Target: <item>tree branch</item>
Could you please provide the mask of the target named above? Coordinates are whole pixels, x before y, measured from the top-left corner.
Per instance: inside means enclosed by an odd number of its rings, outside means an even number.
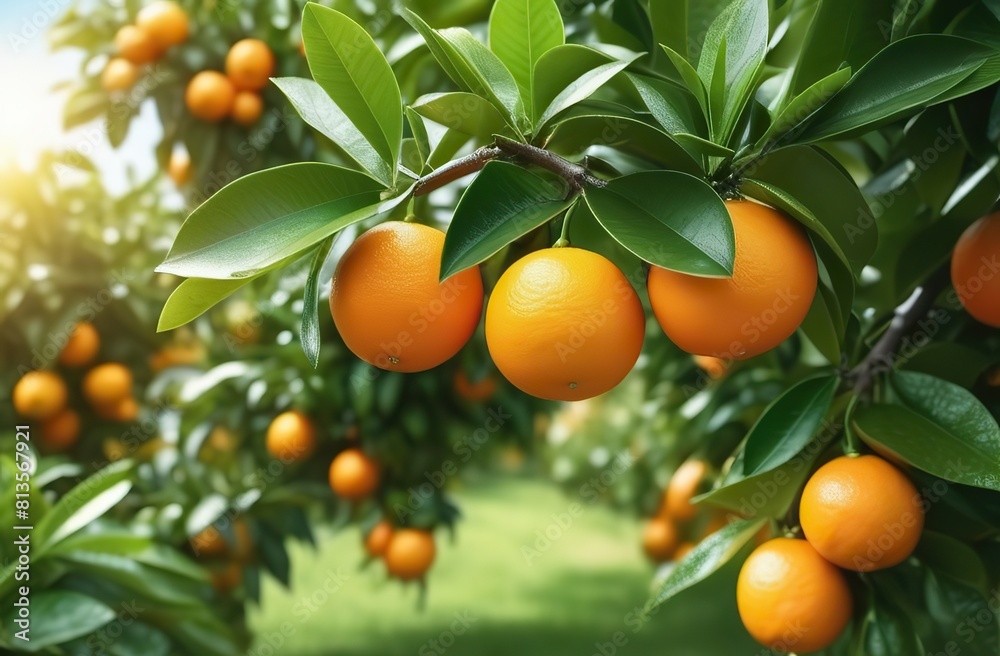
[[[454,161],[435,170],[419,179],[415,185],[413,195],[418,196],[427,194],[465,176],[480,170],[489,162],[502,156],[503,152],[495,146],[485,146],[464,157]]]

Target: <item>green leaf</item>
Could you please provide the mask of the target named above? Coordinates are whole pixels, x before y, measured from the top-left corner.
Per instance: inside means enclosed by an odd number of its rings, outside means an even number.
[[[309,66],[313,77],[389,166],[394,181],[402,139],[403,119],[401,95],[392,69],[371,36],[359,25],[346,16],[332,9],[310,2],[303,9],[302,34],[306,45]]]
[[[690,63],[690,62],[677,52],[666,45],[661,46],[678,72],[688,89],[697,100],[702,108],[703,114],[707,116],[708,108],[708,101],[706,87],[699,76],[697,71]]]
[[[534,124],[543,112],[561,92],[582,76],[598,67],[616,61],[609,55],[590,47],[577,44],[564,44],[551,49],[538,60],[534,69],[533,109],[532,120]]]
[[[683,134],[707,136],[706,125],[697,119],[702,118],[694,113],[688,101],[689,96],[681,88],[669,83],[650,77],[632,74],[626,74],[654,118],[668,134]]]
[[[998,622],[995,610],[994,595],[987,599],[976,589],[929,571],[924,588],[927,608],[930,612],[929,623],[947,628],[940,637],[936,635],[926,642],[927,651],[934,656],[950,651],[955,652],[955,645],[960,644],[960,656],[993,656],[997,653],[998,633]]]
[[[855,426],[862,439],[880,453],[889,453],[909,464],[948,481],[1000,491],[1000,429],[989,411],[970,393],[962,388],[925,374],[898,371],[893,377],[894,387],[904,405],[877,404],[860,408],[855,415]]]
[[[566,199],[564,193],[542,178],[516,165],[503,162],[490,162],[480,173],[462,195],[446,235],[441,267],[441,280],[445,279],[462,270],[482,262],[516,239],[544,224],[568,208],[573,202]]]
[[[737,555],[756,534],[766,522],[765,518],[755,520],[739,520],[732,522],[706,538],[699,544],[677,565],[653,596],[653,607],[658,606],[683,591],[706,579]]]
[[[824,431],[794,458],[772,470],[750,476],[744,475],[744,452],[740,452],[723,480],[718,483],[716,488],[692,500],[696,503],[722,507],[748,516],[780,518],[787,513],[809,475],[813,465],[822,451],[835,437],[832,432]]]
[[[475,94],[463,92],[429,94],[422,96],[411,106],[412,110],[424,117],[448,128],[459,131],[471,136],[485,138],[502,131],[504,126],[504,119],[491,103]]]
[[[845,87],[813,114],[796,139],[801,142],[813,142],[834,138],[847,138],[907,115],[934,102],[940,96],[972,74],[992,54],[989,47],[971,40],[943,34],[922,34],[900,40],[886,47],[858,72]]]
[[[826,285],[820,282],[812,304],[800,327],[803,333],[829,362],[834,365],[840,365],[843,340],[843,323],[835,293]]]
[[[216,280],[196,278],[190,278],[184,281],[173,291],[165,304],[158,321],[157,332],[165,332],[189,323],[220,302],[234,293],[258,276],[248,278],[232,280]]]
[[[925,530],[922,534],[915,555],[926,567],[977,590],[984,595],[988,594],[989,575],[985,565],[974,549],[965,543],[946,534]]]
[[[19,651],[35,653],[92,633],[115,619],[116,614],[114,610],[91,596],[69,590],[40,590],[32,594],[30,603],[31,623],[28,643],[15,639]],[[18,608],[5,612],[4,632],[16,630],[14,622]]]
[[[849,68],[842,68],[818,81],[791,100],[776,116],[767,130],[757,143],[757,147],[771,149],[785,141],[791,141],[794,135],[793,128],[804,122],[816,111],[845,86],[851,78],[851,72]]]
[[[111,464],[78,484],[63,496],[41,520],[36,526],[33,537],[39,548],[35,555],[36,558],[61,541],[100,517],[123,499],[132,487],[132,462],[128,460],[121,460]]]
[[[386,187],[392,186],[394,178],[392,163],[383,157],[320,85],[311,80],[293,77],[272,78],[272,82],[282,91],[305,122],[341,148],[345,153]]]
[[[675,171],[649,171],[636,173],[613,180],[606,187],[589,189],[585,193],[589,207],[603,227],[623,246],[644,260],[657,266],[694,275],[723,277],[732,275],[735,252],[735,237],[729,213],[718,194],[701,179]]]
[[[968,389],[972,388],[982,373],[996,360],[996,356],[990,357],[980,349],[954,342],[932,342],[901,363],[901,369],[929,374]]]
[[[642,55],[636,55],[624,60],[615,61],[597,67],[585,73],[572,82],[555,97],[542,113],[535,124],[534,133],[540,132],[544,126],[558,114],[564,110],[588,98]]]
[[[489,26],[489,46],[512,74],[520,91],[522,102],[528,115],[533,116],[533,79],[536,62],[545,52],[564,43],[564,28],[560,11],[554,0],[497,0],[490,15]]]
[[[151,568],[129,557],[105,553],[86,551],[77,551],[60,555],[59,560],[81,574],[101,580],[117,584],[160,603],[185,607],[196,607],[201,604],[196,594],[199,587],[199,582],[186,578],[182,579],[166,572]]]
[[[381,185],[367,175],[334,165],[315,163],[297,163],[265,170],[247,175],[226,186],[193,212],[184,223],[166,259],[156,270],[188,277],[219,279],[250,277],[291,256],[301,252],[351,223],[372,217],[385,210],[380,202]]]
[[[654,0],[649,3],[650,17],[656,42],[670,48],[688,61],[697,61],[705,38],[706,30],[726,7],[731,0]]]
[[[744,473],[751,475],[771,470],[789,461],[807,445],[820,428],[827,413],[830,409],[839,380],[838,376],[819,376],[802,381],[791,387],[768,406],[751,429],[744,450]]]
[[[924,651],[919,638],[909,617],[894,605],[883,599],[881,595],[872,595],[871,603],[862,623],[859,639],[861,650],[857,653],[862,653],[866,656],[896,656],[900,654],[911,656],[923,656]]]
[[[720,107],[712,103],[712,123],[717,143],[726,144],[744,108],[753,96],[756,81],[762,69],[769,36],[768,9],[768,0],[738,0],[726,8],[710,26],[698,64],[698,73],[708,89],[715,89],[719,84],[718,61],[725,52],[724,99]]]
[[[305,285],[303,310],[301,319],[300,336],[301,345],[308,361],[313,368],[317,368],[321,341],[318,310],[319,302],[320,276],[324,263],[329,255],[334,239],[332,235],[322,242],[315,252]]]

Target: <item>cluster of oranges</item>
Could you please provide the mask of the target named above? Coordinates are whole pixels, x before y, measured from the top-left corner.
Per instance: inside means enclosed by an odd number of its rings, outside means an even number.
[[[264,104],[260,92],[267,84],[275,69],[275,57],[268,45],[259,39],[245,38],[235,43],[230,49],[225,60],[225,74],[212,70],[205,70],[198,73],[189,81],[185,93],[185,103],[192,116],[205,121],[217,122],[229,117],[238,124],[247,127],[257,122],[263,112]]]
[[[502,374],[522,391],[546,399],[572,401],[593,397],[614,388],[634,366],[642,347],[646,323],[642,305],[629,279],[610,261],[597,253],[570,247],[554,247],[533,252],[511,265],[500,278],[486,307],[486,339],[492,357]],[[485,298],[478,267],[471,267],[439,282],[444,233],[416,223],[393,221],[379,225],[360,236],[342,258],[335,273],[330,298],[332,317],[347,346],[364,361],[387,370],[414,372],[433,368],[454,355],[469,339],[479,323]],[[773,348],[796,330],[811,306],[817,283],[817,262],[810,243],[801,226],[772,208],[747,200],[726,203],[734,224],[737,253],[732,278],[706,278],[652,267],[647,284],[654,314],[672,340],[689,352],[725,359],[744,359]]]
[[[737,604],[742,621],[751,635],[766,647],[779,651],[810,652],[825,648],[835,642],[852,617],[853,602],[848,582],[842,570],[867,572],[894,566],[908,558],[919,542],[924,526],[924,503],[918,490],[899,469],[876,455],[838,457],[818,469],[806,483],[799,506],[799,519],[805,539],[775,538],[758,547],[744,563],[737,584]]]
[[[110,92],[123,91],[131,87],[138,79],[140,67],[160,59],[169,48],[184,43],[189,37],[189,20],[184,10],[175,3],[168,0],[159,0],[140,10],[136,17],[136,23],[121,27],[116,34],[114,40],[117,56],[109,60],[102,74],[101,82],[104,89]]]
[[[78,441],[81,424],[80,415],[68,405],[68,390],[65,380],[56,371],[38,370],[26,373],[15,385],[12,393],[14,409],[23,417],[41,421],[41,435],[43,447],[52,452],[61,452],[70,448]],[[138,415],[138,404],[132,395],[132,376],[129,369],[118,363],[105,363],[92,368],[83,377],[81,390],[97,415],[111,421],[134,421]],[[100,349],[100,337],[95,327],[86,321],[75,325],[58,357],[58,363],[65,368],[81,368],[93,363]]]

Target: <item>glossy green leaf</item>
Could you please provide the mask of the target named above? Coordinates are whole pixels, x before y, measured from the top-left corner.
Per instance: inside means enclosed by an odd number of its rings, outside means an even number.
[[[572,202],[566,199],[565,193],[537,175],[519,166],[503,162],[490,162],[480,173],[462,195],[447,233],[441,262],[441,280],[445,279],[462,270],[482,262],[516,239],[544,224],[568,208]]]
[[[949,535],[925,529],[914,554],[926,567],[977,590],[983,595],[988,594],[989,574],[981,558],[971,546]]]
[[[99,518],[123,499],[132,487],[132,462],[128,460],[120,460],[109,465],[83,481],[67,492],[35,526],[33,538],[38,547],[35,553],[36,558],[62,540]]]
[[[744,473],[751,475],[771,470],[791,460],[811,441],[821,426],[831,406],[839,380],[838,376],[820,376],[802,381],[790,388],[767,407],[751,429],[744,450]]]
[[[302,32],[313,77],[389,166],[391,173],[394,177],[402,140],[403,118],[401,97],[394,73],[378,46],[364,29],[342,13],[314,3],[308,3],[303,11]]]
[[[666,45],[661,46],[689,90],[698,101],[703,110],[703,114],[707,113],[708,109],[707,91],[705,85],[700,78],[696,69],[692,66],[690,62],[677,52]]]
[[[536,122],[534,130],[536,133],[541,131],[544,126],[558,114],[568,108],[588,98],[620,72],[624,70],[642,55],[636,55],[627,59],[607,63],[585,73],[571,83],[556,96],[546,108]]]
[[[171,574],[148,567],[130,557],[98,552],[78,551],[60,555],[59,562],[68,565],[81,574],[122,586],[134,593],[140,593],[158,603],[181,606],[197,607],[201,602],[195,594],[199,586],[199,582],[174,576]]]
[[[522,101],[528,116],[532,116],[534,70],[536,62],[545,52],[564,43],[564,28],[561,15],[555,0],[496,0],[489,21],[489,46],[512,74],[520,91]]]
[[[300,328],[300,340],[303,351],[310,365],[315,369],[318,365],[321,340],[319,322],[319,291],[321,286],[320,275],[335,238],[331,236],[322,242],[315,252],[312,261],[304,290],[303,305]]]
[[[918,372],[931,375],[967,389],[973,388],[980,376],[995,362],[995,357],[990,357],[980,349],[955,342],[932,342],[901,363],[900,368],[904,370]]]
[[[647,262],[665,268],[695,275],[724,277],[732,274],[735,255],[735,238],[729,213],[718,194],[701,179],[676,171],[649,171],[632,174],[613,180],[606,187],[588,189],[585,195],[589,207],[603,227],[623,246]]]
[[[491,103],[475,94],[463,92],[429,94],[422,96],[412,105],[412,109],[420,115],[436,123],[472,136],[483,138],[502,132],[505,124],[503,118]]]
[[[667,46],[689,61],[697,61],[704,41],[707,29],[730,2],[730,0],[654,0],[649,3],[650,16],[656,42]]]
[[[944,34],[923,34],[899,40],[884,49],[859,71],[844,88],[813,114],[796,139],[804,143],[851,136],[907,115],[927,105],[972,74],[991,54],[990,48],[974,41]]]
[[[806,481],[818,456],[836,436],[833,431],[823,431],[801,452],[784,464],[772,470],[750,476],[744,475],[744,453],[740,452],[724,478],[718,482],[716,488],[695,498],[693,502],[725,508],[744,515],[755,517],[781,518],[787,513]]]
[[[673,570],[653,596],[654,608],[683,591],[706,579],[737,555],[753,538],[765,523],[764,518],[755,520],[739,520],[732,522],[706,538],[691,551]]]
[[[926,647],[929,654],[935,656],[951,651],[956,654],[955,644],[960,644],[959,656],[993,656],[997,653],[998,635],[998,621],[995,610],[995,596],[985,597],[976,589],[933,572],[928,572],[924,589],[925,605],[930,614],[929,621],[938,626],[952,628],[941,636],[935,635],[926,640]],[[956,642],[956,636],[960,636],[961,642]]]
[[[13,640],[19,651],[32,653],[50,650],[55,646],[92,633],[114,620],[117,615],[114,610],[91,596],[70,590],[33,590],[30,599],[30,641]],[[18,608],[11,608],[4,611],[4,632],[19,630],[14,623]]]
[[[791,142],[793,138],[793,128],[805,121],[834,95],[847,84],[851,77],[851,72],[849,68],[842,68],[816,82],[790,101],[777,115],[765,133],[758,141],[758,147],[772,149],[786,141]]]
[[[284,93],[304,121],[338,146],[352,159],[387,187],[392,186],[394,178],[391,161],[386,160],[375,148],[320,85],[311,80],[293,77],[272,78],[272,82]]]
[[[226,186],[192,213],[182,226],[166,259],[156,271],[189,277],[217,279],[250,277],[290,256],[301,252],[351,223],[372,217],[384,210],[380,201],[382,185],[365,174],[333,165],[317,163],[299,163],[269,169],[247,175]]]
[[[627,74],[628,79],[634,86],[655,120],[659,123],[668,134],[682,134],[707,136],[707,125],[700,120],[702,117],[694,111],[688,95],[684,90],[670,83],[650,77],[632,74]]]
[[[192,278],[185,280],[173,291],[163,307],[158,321],[157,332],[168,331],[189,323],[220,302],[256,278],[255,277],[234,280],[219,280]]]
[[[601,66],[616,61],[609,55],[590,47],[577,44],[564,44],[551,49],[544,54],[536,63],[534,73],[533,106],[532,123],[536,123],[541,114],[552,102],[555,98],[575,81],[587,73]]]
[[[820,284],[814,297],[813,302],[805,318],[800,326],[801,331],[825,358],[831,364],[840,365],[843,342],[843,323],[839,313],[839,306],[834,292],[824,284]]]
[[[861,647],[860,653],[870,656],[896,656],[903,654],[914,656],[923,656],[924,651],[911,620],[905,613],[880,595],[874,595],[862,622],[858,642]]]

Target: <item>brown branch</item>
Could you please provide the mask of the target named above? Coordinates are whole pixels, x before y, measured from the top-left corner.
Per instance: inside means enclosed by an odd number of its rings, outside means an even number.
[[[418,196],[427,194],[465,176],[480,170],[489,162],[502,156],[503,152],[495,146],[485,146],[464,157],[454,161],[435,170],[417,181],[415,185],[413,195]]]

